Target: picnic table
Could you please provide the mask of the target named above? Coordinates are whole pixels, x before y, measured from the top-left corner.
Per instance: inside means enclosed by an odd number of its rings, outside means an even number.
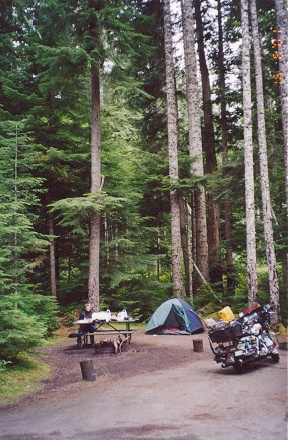
[[[138,320],[130,317],[126,319],[112,319],[108,321],[106,320],[96,320],[90,319],[80,320],[73,322],[73,325],[79,325],[79,329],[78,333],[73,333],[68,335],[69,338],[78,338],[78,347],[81,348],[83,344],[87,344],[88,336],[92,335],[97,336],[110,336],[112,335],[117,337],[122,335],[129,344],[131,343],[132,335],[137,329],[131,329],[131,324]],[[90,324],[92,324],[97,327],[94,332],[90,332],[82,331],[82,328]],[[125,324],[125,328],[123,330],[123,324]],[[103,328],[103,326],[110,327],[108,328]]]

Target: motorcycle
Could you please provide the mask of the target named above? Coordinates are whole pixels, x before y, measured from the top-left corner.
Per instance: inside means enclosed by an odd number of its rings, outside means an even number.
[[[259,304],[252,306],[240,313],[238,318],[231,319],[228,323],[221,319],[212,326],[208,333],[209,341],[211,349],[214,354],[214,359],[217,363],[221,363],[222,369],[231,366],[238,372],[242,372],[245,365],[249,363],[269,357],[271,357],[273,362],[276,363],[280,360],[277,348],[279,344],[275,342],[272,335],[275,335],[270,330],[270,314],[273,313],[269,305],[261,307]]]

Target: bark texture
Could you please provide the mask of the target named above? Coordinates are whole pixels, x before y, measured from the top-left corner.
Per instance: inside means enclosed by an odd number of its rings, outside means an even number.
[[[166,89],[167,101],[168,146],[169,164],[169,173],[171,186],[170,195],[171,219],[171,233],[172,255],[172,268],[173,290],[174,296],[179,297],[185,296],[185,289],[182,270],[182,254],[180,228],[180,207],[177,189],[173,188],[178,180],[178,125],[175,76],[174,69],[174,63],[172,39],[172,31],[170,5],[170,0],[164,0],[164,24],[165,46]]]
[[[253,39],[255,68],[256,86],[257,111],[258,133],[258,148],[259,154],[260,176],[262,198],[264,231],[266,252],[266,257],[268,268],[270,295],[270,303],[275,313],[272,316],[272,320],[276,323],[281,322],[279,294],[279,286],[276,259],[273,234],[271,201],[268,168],[266,133],[265,115],[264,110],[264,100],[263,87],[260,44],[256,4],[256,0],[250,0],[251,23]]]
[[[285,184],[286,192],[287,214],[288,216],[288,21],[287,4],[286,0],[275,0],[275,4],[277,33],[276,34],[278,50],[279,70],[279,84],[281,88],[281,94],[282,114],[284,138],[284,146],[286,179]]]
[[[91,66],[91,83],[92,109],[91,132],[91,194],[96,193],[100,191],[101,179],[100,145],[101,141],[100,120],[100,87],[99,60],[93,59]],[[89,252],[89,269],[88,292],[88,299],[95,311],[99,310],[100,295],[99,288],[99,265],[100,243],[100,214],[93,211],[90,214],[90,229]],[[93,24],[91,31],[95,47],[97,47],[99,36],[95,25]]]
[[[249,29],[248,0],[241,0],[241,17],[242,39],[242,73],[243,95],[244,130],[244,152],[245,174],[245,194],[246,216],[247,273],[248,287],[248,301],[250,305],[258,301],[258,288],[256,268],[256,243],[255,220],[254,191],[254,168],[253,155],[252,132],[252,112],[250,68],[250,61],[249,40],[250,42]]]
[[[188,0],[181,0],[183,30],[185,62],[186,72],[187,105],[188,109],[189,139],[189,147],[190,155],[193,160],[191,167],[191,175],[197,177],[202,177],[204,174],[201,127],[199,95],[197,75],[197,67],[195,49],[194,24],[192,6],[192,2]],[[194,191],[195,221],[196,229],[195,233],[196,245],[196,260],[197,266],[203,277],[199,277],[197,272],[197,285],[202,284],[204,278],[208,283],[209,279],[208,248],[207,233],[206,202],[206,196],[204,187],[199,183],[198,191]]]
[[[284,145],[285,176],[286,203],[287,207],[287,230],[288,228],[288,21],[287,4],[286,0],[275,0],[276,20],[276,31],[281,31],[276,33],[278,46],[279,64],[279,70],[281,93],[282,121],[283,125]],[[288,251],[287,250],[285,260],[283,263],[284,283],[288,292]]]

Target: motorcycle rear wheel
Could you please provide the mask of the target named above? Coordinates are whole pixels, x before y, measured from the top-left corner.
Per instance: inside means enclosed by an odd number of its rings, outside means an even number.
[[[272,353],[271,356],[272,360],[274,363],[278,363],[280,360],[279,354],[277,353]]]
[[[244,369],[244,365],[240,363],[237,362],[233,364],[233,367],[236,372],[240,374],[241,373],[242,373]]]

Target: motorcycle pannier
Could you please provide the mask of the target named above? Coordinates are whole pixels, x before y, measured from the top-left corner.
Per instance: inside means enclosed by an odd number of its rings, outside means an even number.
[[[210,338],[213,343],[226,342],[230,341],[238,337],[242,337],[242,330],[241,325],[238,321],[234,320],[229,323],[224,323],[223,321],[219,321],[208,333]]]
[[[216,324],[209,332],[209,336],[212,342],[217,342],[215,343],[222,342],[227,342],[234,338],[234,335],[231,328],[229,323],[225,323],[221,321]]]

